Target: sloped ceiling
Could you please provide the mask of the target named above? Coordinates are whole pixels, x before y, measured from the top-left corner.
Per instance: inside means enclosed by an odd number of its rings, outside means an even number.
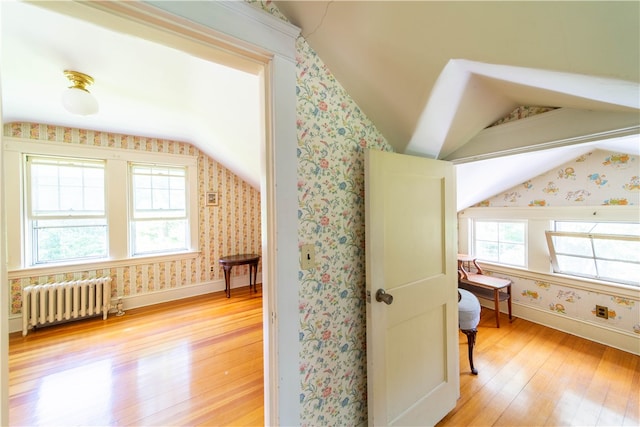
[[[451,160],[458,164],[458,209],[483,200],[583,153],[605,138],[610,149],[638,154],[638,117],[640,93],[640,7],[638,2],[380,2],[372,1],[336,2],[282,1],[275,4],[302,33],[360,108],[369,116],[397,152]],[[187,46],[133,31],[125,24],[108,25],[112,20],[93,14],[92,23],[57,12],[72,2],[2,2],[2,55],[0,69],[3,121],[29,121],[185,141],[190,142],[259,189],[261,142],[258,70],[250,63]],[[69,68],[88,73],[97,81],[90,89],[100,101],[100,114],[90,117],[69,116],[59,105],[60,91],[68,84],[61,71]],[[508,124],[484,129],[520,105],[537,105],[563,108],[528,119],[530,125]]]
[[[609,149],[637,154],[640,146],[638,131],[640,121],[640,2],[441,2],[275,1],[276,5],[296,25],[302,28],[302,34],[353,98],[398,152],[448,160],[458,163],[458,209],[469,206],[594,148],[601,141],[606,141]],[[554,107],[566,110],[542,115],[530,125],[507,126],[499,131],[485,128],[521,105]]]
[[[88,8],[68,1],[52,2],[32,2],[1,1],[1,63],[2,123],[23,121],[189,142],[221,163],[256,188],[260,188],[260,150],[262,139],[260,81],[256,64],[179,39],[138,26],[133,27],[107,13],[92,9],[89,15],[100,24],[75,17],[78,12]],[[75,116],[64,110],[60,101],[62,92],[70,83],[62,73],[66,68],[91,75],[96,82],[87,89],[98,99],[100,111],[94,116]]]

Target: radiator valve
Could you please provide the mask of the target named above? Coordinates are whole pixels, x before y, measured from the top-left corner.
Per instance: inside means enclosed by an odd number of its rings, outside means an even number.
[[[125,313],[123,310],[123,303],[121,297],[116,304],[117,311],[116,316],[121,316],[125,314]]]

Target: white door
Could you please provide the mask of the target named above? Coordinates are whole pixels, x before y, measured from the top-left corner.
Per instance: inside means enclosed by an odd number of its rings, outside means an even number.
[[[366,231],[366,250],[368,409],[369,425],[434,425],[455,407],[459,392],[457,287],[455,177],[452,163],[372,150],[367,150],[365,165]],[[380,289],[385,293],[376,298]]]

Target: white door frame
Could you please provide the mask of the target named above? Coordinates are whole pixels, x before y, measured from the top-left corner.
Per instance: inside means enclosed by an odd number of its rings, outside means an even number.
[[[263,67],[265,132],[261,153],[262,174],[261,179],[263,274],[264,289],[263,296],[265,424],[270,425],[299,425],[300,415],[298,400],[300,385],[297,367],[299,353],[297,299],[298,250],[297,245],[297,188],[295,66],[295,42],[300,29],[243,2],[84,2],[74,1],[43,3],[39,4],[77,18],[148,38],[151,33],[181,38],[192,43],[197,40],[209,54],[252,61]],[[1,321],[0,353],[2,357],[0,391],[0,425],[8,425],[8,370],[7,366],[8,344],[7,340],[8,316],[3,314]],[[0,269],[3,297],[8,291],[6,271]],[[3,220],[0,226],[0,235],[4,237],[6,225]],[[0,251],[1,263],[5,262],[4,253]],[[5,197],[1,194],[0,203]]]

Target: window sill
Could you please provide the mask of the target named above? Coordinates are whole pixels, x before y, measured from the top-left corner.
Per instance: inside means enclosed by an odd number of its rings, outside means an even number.
[[[640,288],[635,286],[630,285],[618,284],[573,276],[564,275],[555,273],[539,272],[530,270],[523,268],[512,267],[484,262],[479,262],[482,269],[488,271],[506,275],[549,282],[595,292],[627,298],[633,298],[637,299],[640,295]]]
[[[46,265],[36,266],[25,268],[15,269],[8,271],[8,278],[10,279],[27,276],[39,276],[66,273],[78,271],[94,270],[136,265],[152,264],[187,259],[195,259],[200,255],[200,251],[190,251],[170,254],[145,256],[141,256],[123,259],[113,260],[106,260],[82,262],[77,262],[64,264]]]

